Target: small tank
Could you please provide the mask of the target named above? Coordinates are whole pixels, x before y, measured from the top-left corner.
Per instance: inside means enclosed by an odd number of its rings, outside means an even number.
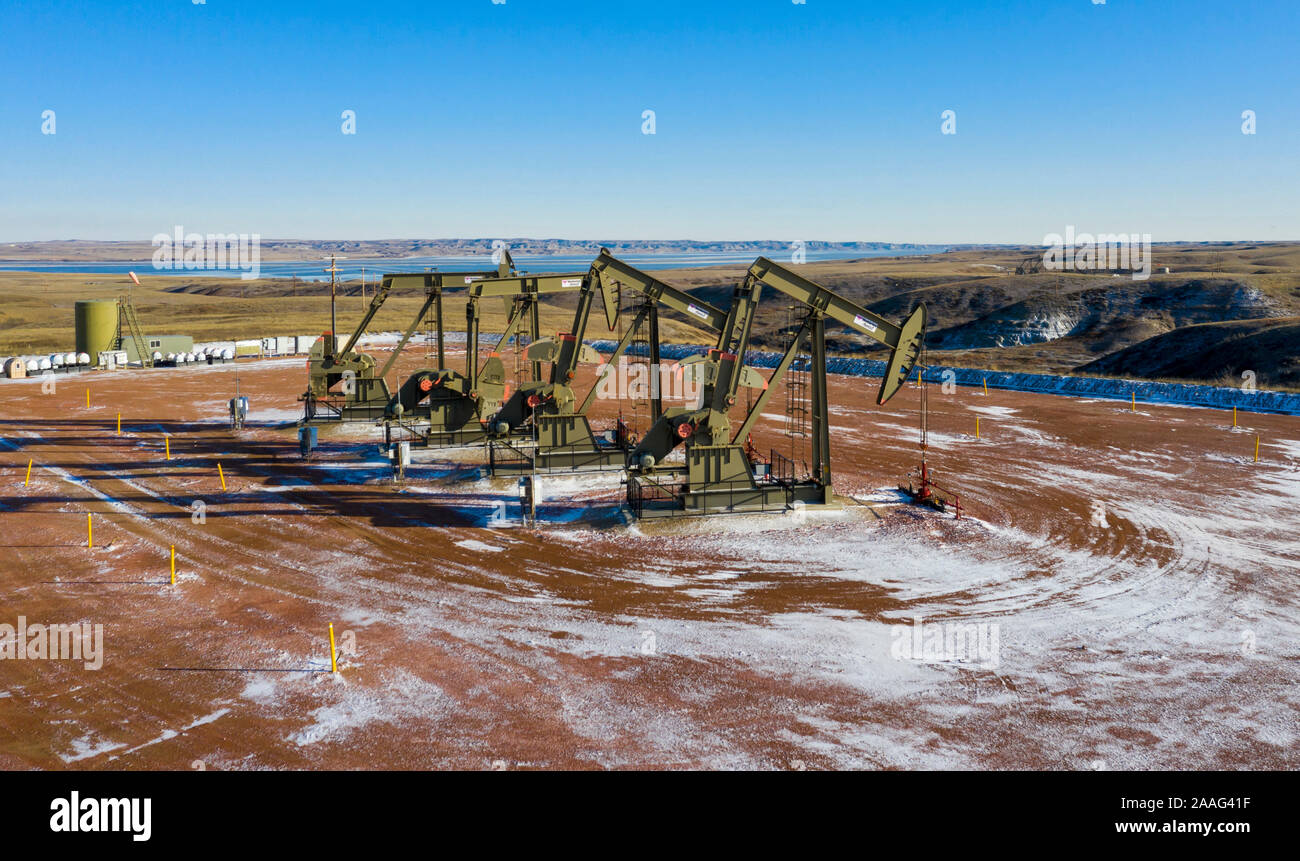
[[[37,368],[40,370],[49,370],[53,367],[50,358],[41,358],[37,360]]]
[[[78,363],[76,352],[70,352],[63,355],[63,362],[65,366],[76,366]]]
[[[232,349],[228,348],[222,351],[222,359],[227,361],[234,360],[234,352]]]
[[[39,368],[39,364],[37,360],[33,359],[29,359],[25,361],[25,368],[28,373],[36,372]]]
[[[77,354],[77,365],[88,366],[91,364],[91,359],[88,353],[82,352]]]
[[[152,361],[156,363],[163,361],[163,357],[162,353],[158,351],[154,351],[152,355]]]
[[[62,367],[64,363],[64,354],[55,353],[48,356],[47,362],[49,363],[48,367]]]

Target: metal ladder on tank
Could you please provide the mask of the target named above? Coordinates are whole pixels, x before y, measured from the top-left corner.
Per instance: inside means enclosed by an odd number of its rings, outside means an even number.
[[[147,368],[152,367],[152,352],[148,351],[142,329],[132,304],[126,294],[118,297],[119,316],[115,340],[118,350],[122,349],[123,339],[123,325],[124,321],[134,343],[141,362],[141,366]]]

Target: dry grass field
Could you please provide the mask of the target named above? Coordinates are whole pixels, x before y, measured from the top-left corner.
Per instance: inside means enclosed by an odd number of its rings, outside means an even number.
[[[328,284],[298,282],[296,289],[288,281],[203,278],[141,277],[142,287],[134,287],[127,276],[0,272],[0,353],[11,355],[73,349],[74,340],[74,303],[83,299],[111,299],[131,288],[133,303],[145,329],[152,334],[191,334],[197,341],[220,340],[320,332],[329,328],[330,301]],[[376,318],[371,331],[403,331],[423,305],[423,294],[417,291],[394,291]],[[349,332],[355,327],[373,294],[374,284],[368,284],[364,298],[360,282],[347,282],[340,287],[337,303],[340,331]],[[550,303],[542,308],[542,331],[562,331],[571,327],[572,317],[569,307]],[[502,302],[482,302],[482,332],[501,332],[507,318]],[[449,300],[444,309],[448,331],[464,331],[464,306]],[[697,340],[703,335],[690,327],[667,322],[664,330],[673,339]]]

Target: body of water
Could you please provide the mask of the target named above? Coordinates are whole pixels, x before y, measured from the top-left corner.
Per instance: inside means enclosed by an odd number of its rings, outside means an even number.
[[[347,258],[338,260],[340,280],[360,279],[364,273],[367,280],[375,280],[383,274],[418,273],[429,271],[486,271],[495,269],[489,254],[481,255],[398,258]],[[79,274],[125,274],[133,270],[139,276],[201,277],[237,277],[239,269],[155,269],[151,261],[61,262],[24,261],[0,261],[0,271],[22,271]],[[762,252],[633,254],[619,255],[619,259],[635,267],[647,270],[750,264],[757,256],[766,256],[779,263],[790,263],[791,251],[787,246]],[[262,261],[258,270],[261,278],[292,278],[310,281],[328,281],[328,259],[303,261]],[[514,256],[517,271],[530,273],[585,272],[593,259],[591,255]],[[847,253],[843,251],[807,251],[806,262],[873,257],[908,256],[943,252],[946,248],[936,247],[916,250],[888,250]]]

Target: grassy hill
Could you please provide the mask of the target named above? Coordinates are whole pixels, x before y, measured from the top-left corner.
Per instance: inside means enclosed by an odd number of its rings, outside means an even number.
[[[125,275],[100,275],[0,272],[0,357],[71,350],[75,344],[74,304],[82,299],[111,299],[131,288],[135,308],[147,334],[190,334],[198,341],[319,333],[330,328],[329,284],[267,280],[242,281],[238,279],[205,278],[141,277],[142,286],[134,287]],[[425,298],[421,289],[395,289],[370,326],[370,331],[403,331],[419,311]],[[359,322],[375,289],[371,282],[363,295],[360,281],[341,284],[337,301],[338,328],[349,334]],[[542,332],[568,330],[572,323],[573,298],[544,304],[540,313]],[[498,300],[481,302],[481,331],[501,332],[507,320],[505,304]],[[444,304],[445,326],[450,331],[465,330],[465,305],[449,297]],[[690,326],[665,321],[664,336],[672,341],[695,342],[708,336]],[[604,336],[603,316],[598,308],[592,319],[596,337]]]
[[[1214,381],[1226,385],[1241,385],[1243,372],[1254,371],[1257,385],[1262,388],[1300,388],[1300,316],[1275,319],[1235,321],[1189,325],[1149,339],[1083,366],[1080,371],[1107,376],[1140,376]]]

